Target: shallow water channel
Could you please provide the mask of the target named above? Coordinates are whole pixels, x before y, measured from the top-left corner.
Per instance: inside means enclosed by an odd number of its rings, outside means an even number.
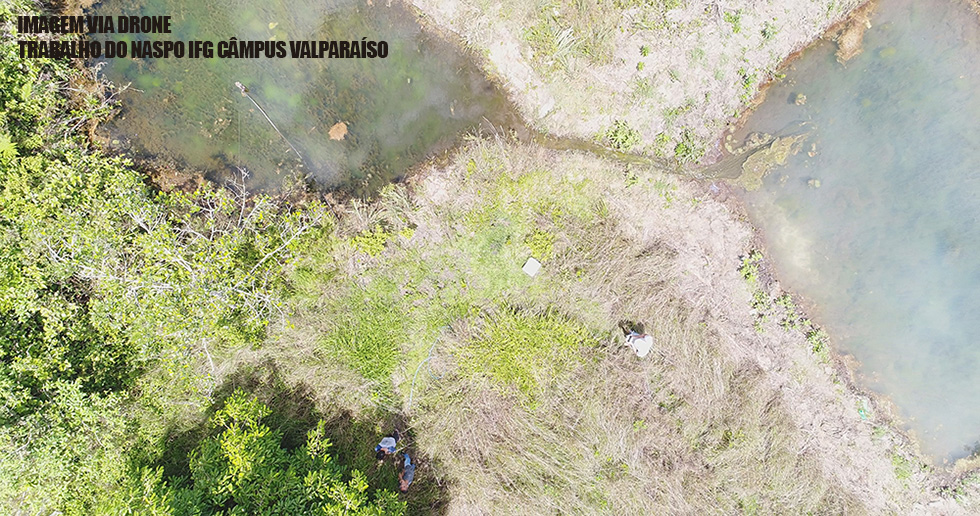
[[[173,34],[129,36],[152,39],[221,41],[234,37],[244,40],[385,40],[390,48],[386,59],[106,59],[105,76],[118,85],[132,84],[122,97],[124,111],[107,127],[117,146],[216,177],[246,168],[252,188],[269,188],[297,170],[323,186],[367,192],[399,176],[424,157],[451,146],[463,132],[474,130],[482,123],[508,124],[511,110],[504,98],[484,77],[479,68],[449,44],[421,29],[414,13],[399,2],[328,0],[262,1],[258,0],[106,0],[92,10],[95,15],[172,15]],[[234,83],[241,82],[286,139],[284,139]],[[343,140],[330,139],[330,130],[339,122],[345,123],[348,131]],[[121,40],[128,35],[114,34],[112,39]]]
[[[776,132],[801,120],[810,132],[800,152],[765,178],[762,189],[746,194],[750,216],[763,231],[783,285],[805,297],[816,320],[828,328],[839,350],[857,358],[862,384],[891,398],[926,455],[939,462],[973,453],[980,437],[980,94],[980,17],[960,3],[940,0],[881,0],[864,39],[864,52],[843,65],[836,62],[834,45],[825,42],[807,51],[769,92],[766,102],[750,118],[744,131]],[[796,104],[797,94],[805,95],[805,104]]]

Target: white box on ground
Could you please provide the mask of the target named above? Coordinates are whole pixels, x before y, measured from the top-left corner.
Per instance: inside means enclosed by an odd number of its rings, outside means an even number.
[[[533,277],[540,271],[541,267],[541,263],[531,256],[526,262],[522,268],[523,271],[530,276]]]

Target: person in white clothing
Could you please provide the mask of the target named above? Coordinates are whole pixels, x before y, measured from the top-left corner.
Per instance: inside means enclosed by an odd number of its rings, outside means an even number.
[[[392,435],[384,437],[379,444],[375,446],[376,457],[379,461],[384,460],[384,458],[390,454],[395,454],[397,443],[400,437],[400,434],[396,428],[392,434]]]
[[[653,340],[650,335],[634,332],[636,331],[631,331],[629,335],[627,336],[625,344],[631,348],[636,353],[638,357],[643,358],[652,350]]]

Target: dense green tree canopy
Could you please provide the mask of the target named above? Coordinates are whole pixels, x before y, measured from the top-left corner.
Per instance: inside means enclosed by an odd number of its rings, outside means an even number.
[[[67,63],[49,59],[20,60],[12,16],[32,12],[30,3],[0,4],[0,101],[0,438],[0,501],[13,512],[87,514],[100,507],[126,508],[128,501],[118,498],[143,465],[160,453],[160,428],[147,423],[164,419],[176,402],[207,409],[213,398],[212,351],[228,346],[259,343],[270,320],[281,314],[282,268],[309,232],[330,224],[322,207],[312,203],[299,210],[286,209],[273,198],[206,186],[195,192],[160,193],[148,187],[126,158],[107,156],[94,148],[79,128],[103,117],[110,108],[103,89]],[[254,405],[229,403],[220,422],[229,444],[240,434],[244,452],[260,454],[262,479],[288,483],[289,475],[326,475],[324,482],[339,479],[339,472],[322,452],[323,442],[313,439],[310,450],[298,456],[277,448],[275,432],[260,427],[257,412],[233,412]],[[234,463],[207,464],[217,453],[216,441],[199,449],[194,489],[173,491],[174,501],[201,492],[203,506],[223,510],[227,493],[238,507],[266,507],[265,492],[253,473],[243,474]],[[222,487],[205,488],[214,469],[222,467],[235,472]],[[279,497],[285,484],[268,485]],[[362,482],[357,476],[347,489],[357,490]],[[302,455],[310,464],[293,464]]]
[[[142,471],[129,507],[156,514],[190,515],[201,514],[239,514],[296,515],[300,514],[395,515],[404,513],[404,505],[392,491],[382,490],[371,496],[365,476],[356,470],[349,475],[328,453],[331,444],[324,436],[324,422],[308,432],[306,444],[292,452],[281,447],[282,434],[263,424],[263,418],[271,413],[268,407],[244,391],[238,389],[209,421],[214,433],[197,447],[190,456],[190,479],[164,479],[162,469]]]

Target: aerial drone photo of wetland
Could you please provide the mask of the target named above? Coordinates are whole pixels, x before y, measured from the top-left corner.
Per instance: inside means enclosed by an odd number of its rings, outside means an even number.
[[[980,96],[980,6],[977,0],[531,0],[298,0],[0,1],[0,507],[4,514],[392,514],[979,514],[980,505]]]

